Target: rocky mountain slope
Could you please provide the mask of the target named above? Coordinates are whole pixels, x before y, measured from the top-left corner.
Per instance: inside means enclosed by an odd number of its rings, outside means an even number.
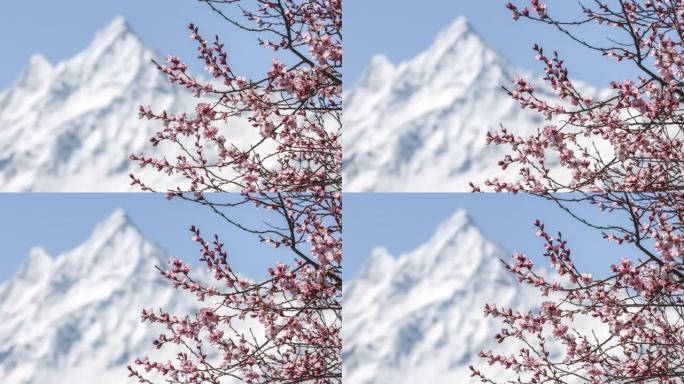
[[[150,105],[156,111],[167,110],[173,113],[194,111],[197,100],[183,88],[169,84],[150,60],[160,56],[147,47],[124,20],[119,17],[97,33],[87,49],[67,60],[56,64],[49,63],[42,55],[34,55],[14,85],[0,92],[0,191],[131,191],[129,173],[140,175],[152,185],[162,187],[170,186],[172,182],[150,169],[142,170],[127,158],[132,153],[155,153],[148,141],[161,126],[157,123],[138,120],[139,105]],[[233,139],[239,144],[251,138],[252,131],[243,122],[231,125]],[[175,148],[166,148],[164,154],[169,158],[174,158]]]
[[[116,211],[107,219],[98,225],[88,239],[76,248],[55,257],[49,255],[42,248],[34,248],[17,274],[0,286],[0,340],[0,381],[7,384],[80,383],[119,384],[136,381],[127,378],[126,367],[138,356],[159,356],[151,342],[163,330],[140,322],[140,313],[143,308],[163,308],[174,314],[185,314],[195,310],[196,301],[192,296],[174,289],[159,274],[154,265],[166,265],[167,255],[155,244],[146,239],[122,211]]]
[[[496,51],[487,45],[462,16],[439,34],[430,47],[415,57],[395,65],[382,55],[375,56],[360,80],[346,93],[343,118],[344,170],[344,188],[348,191],[470,191],[469,181],[480,183],[486,179],[501,174],[496,162],[502,159],[507,149],[503,147],[487,146],[485,142],[486,131],[498,128],[502,124],[515,133],[524,134],[534,132],[544,123],[539,115],[522,109],[502,90],[502,86],[510,87],[515,76],[535,79],[531,74],[514,67]],[[536,94],[553,98],[550,89],[538,80]],[[589,95],[599,91],[582,84]]]
[[[480,351],[494,349],[498,351],[513,352],[512,345],[500,345],[493,339],[501,325],[490,318],[483,319],[484,303],[495,303],[500,307],[513,307],[520,310],[532,308],[541,302],[537,292],[518,284],[510,273],[505,270],[499,259],[510,256],[482,233],[464,211],[459,211],[440,225],[431,238],[422,245],[408,253],[395,257],[382,248],[376,249],[353,281],[346,286],[343,311],[344,319],[343,335],[344,377],[345,383],[357,384],[422,383],[468,383],[470,374],[469,365],[487,368],[486,362],[476,356]],[[491,367],[494,377],[503,377],[504,371]]]

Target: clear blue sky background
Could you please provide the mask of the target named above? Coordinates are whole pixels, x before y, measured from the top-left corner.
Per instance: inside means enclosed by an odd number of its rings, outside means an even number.
[[[211,39],[216,33],[221,37],[229,50],[230,59],[237,72],[252,75],[258,74],[270,65],[273,52],[258,46],[255,35],[243,32],[231,26],[206,6],[194,0],[127,0],[105,1],[79,0],[33,0],[29,1],[5,1],[0,14],[0,47],[3,53],[0,68],[0,89],[8,86],[18,77],[31,55],[35,53],[42,53],[53,63],[66,59],[85,49],[97,31],[105,26],[118,15],[122,15],[147,45],[163,56],[170,54],[184,58],[194,72],[203,71],[203,65],[196,60],[196,47],[186,27],[189,22],[195,22],[206,37]]]
[[[191,240],[190,225],[197,225],[205,236],[211,238],[216,232],[226,246],[235,270],[256,278],[266,275],[267,268],[277,260],[290,261],[289,255],[259,242],[255,236],[239,230],[227,223],[207,207],[178,199],[166,200],[163,194],[132,193],[104,194],[52,194],[30,193],[22,194],[2,193],[0,197],[0,241],[2,248],[0,255],[0,283],[16,272],[33,246],[43,246],[53,257],[82,243],[89,237],[96,224],[106,219],[116,208],[122,208],[147,238],[162,246],[171,255],[196,264],[199,253],[197,244]],[[246,224],[255,225],[270,217],[262,210],[258,210],[250,206],[233,210],[234,218]]]
[[[599,85],[606,85],[612,80],[625,78],[631,73],[630,66],[605,59],[573,43],[566,37],[546,26],[525,21],[514,22],[509,11],[504,6],[509,0],[484,0],[478,1],[432,0],[410,1],[382,0],[346,0],[344,4],[345,37],[344,46],[344,73],[346,87],[354,84],[374,54],[384,53],[396,64],[413,57],[429,46],[437,34],[460,15],[465,16],[480,36],[518,67],[538,72],[544,69],[534,59],[534,54],[531,48],[534,43],[541,43],[549,53],[556,49],[567,62],[573,77]],[[577,15],[578,3],[574,0],[547,0],[550,15]],[[605,29],[589,28],[580,31],[581,36],[605,36]],[[517,4],[530,3],[525,0],[512,1]],[[590,0],[581,0],[585,4],[594,3]]]
[[[610,265],[625,257],[635,257],[634,251],[625,246],[618,246],[603,240],[600,233],[581,224],[561,209],[553,202],[529,195],[452,193],[448,194],[413,194],[409,193],[391,194],[361,194],[349,193],[344,195],[344,259],[343,269],[345,282],[354,277],[375,246],[384,246],[396,257],[415,248],[429,240],[439,224],[448,218],[459,209],[464,209],[488,238],[498,243],[508,252],[520,251],[529,255],[538,265],[548,267],[548,260],[543,257],[543,241],[535,235],[534,220],[539,219],[545,223],[547,231],[554,233],[561,232],[571,248],[576,265],[582,270],[597,276],[605,275]],[[601,214],[592,206],[584,205],[576,207],[581,216],[602,224],[620,223],[620,218]]]
[[[413,249],[429,239],[438,225],[459,209],[465,209],[488,237],[502,245],[508,251],[523,251],[545,266],[541,257],[543,242],[535,235],[534,220],[540,218],[551,232],[561,231],[571,245],[578,265],[596,276],[605,274],[607,266],[623,257],[634,256],[629,249],[608,243],[595,231],[580,224],[551,202],[533,196],[502,194],[363,194],[349,193],[344,195],[344,279],[352,279],[375,246],[385,246],[396,256]],[[3,247],[0,257],[0,282],[4,281],[18,269],[32,246],[44,246],[53,257],[78,245],[87,239],[96,224],[105,219],[117,208],[123,208],[146,237],[162,246],[169,254],[194,263],[198,255],[196,244],[190,240],[189,225],[199,225],[205,235],[219,234],[230,252],[235,269],[253,277],[263,276],[268,266],[289,256],[258,242],[256,238],[229,225],[206,207],[176,199],[167,201],[162,194],[125,193],[113,194],[33,194],[0,194],[0,243]],[[269,217],[262,211],[248,206],[233,211],[234,217],[247,224],[256,224]],[[615,219],[598,214],[593,207],[583,207],[579,212],[586,217],[601,223],[615,222]]]
[[[3,52],[3,62],[0,68],[0,89],[15,81],[32,53],[44,53],[52,63],[72,56],[85,48],[97,30],[105,26],[117,15],[122,15],[147,44],[162,55],[173,54],[184,58],[195,72],[203,70],[195,59],[195,45],[189,39],[185,26],[192,21],[198,24],[208,37],[219,34],[228,46],[232,61],[237,69],[252,75],[260,73],[269,65],[272,53],[256,45],[255,36],[238,30],[228,25],[205,5],[193,0],[124,0],[110,1],[72,0],[7,1],[0,15],[0,46]],[[631,73],[627,65],[617,65],[613,62],[596,56],[546,27],[530,22],[513,22],[504,6],[507,0],[467,1],[436,0],[410,1],[381,0],[346,0],[344,6],[345,37],[344,44],[344,73],[347,86],[353,85],[375,53],[385,53],[395,62],[413,57],[428,46],[439,31],[447,26],[459,15],[467,17],[480,35],[514,64],[525,69],[541,70],[538,62],[534,61],[531,46],[536,42],[560,52],[569,64],[574,77],[602,85],[606,84],[612,79],[623,79]],[[577,3],[573,1],[550,0],[550,13],[555,14],[571,14],[577,10]],[[598,29],[589,29],[585,33],[596,34]]]

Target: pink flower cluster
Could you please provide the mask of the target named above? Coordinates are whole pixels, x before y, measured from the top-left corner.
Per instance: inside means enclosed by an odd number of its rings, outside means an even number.
[[[187,65],[174,56],[158,66],[171,82],[190,89],[200,99],[192,113],[172,114],[140,107],[140,118],[159,121],[164,127],[150,140],[154,145],[169,144],[180,152],[174,159],[136,154],[130,156],[143,167],[150,166],[163,173],[186,180],[187,185],[167,190],[167,197],[194,201],[213,210],[225,221],[289,255],[289,259],[275,263],[264,280],[255,281],[239,276],[231,267],[225,247],[216,235],[211,243],[203,238],[198,228],[192,226],[193,239],[200,247],[200,259],[209,272],[211,283],[197,276],[183,260],[174,259],[160,272],[174,287],[196,297],[202,308],[197,313],[178,315],[147,309],[142,312],[142,321],[162,325],[166,331],[155,340],[153,345],[176,353],[175,361],[157,361],[148,357],[137,359],[129,369],[130,376],[148,384],[161,375],[166,383],[218,383],[233,377],[247,383],[340,383],[342,379],[341,333],[342,257],[341,149],[342,67],[342,5],[340,0],[287,0],[275,2],[257,0],[203,1],[231,25],[258,34],[260,44],[276,53],[267,73],[257,80],[237,74],[229,62],[228,52],[218,38],[209,44],[192,23],[188,28],[212,81],[203,83],[188,73]],[[240,149],[229,133],[232,119],[244,119],[258,132],[258,140]],[[264,227],[255,228],[234,219],[230,210],[248,204],[265,214]],[[156,189],[132,174],[132,183],[147,191]],[[238,200],[226,202],[221,192],[241,192],[229,195]]]
[[[179,152],[174,160],[142,154],[131,154],[131,160],[138,162],[141,167],[150,166],[169,175],[181,175],[189,184],[180,191],[209,191],[213,192],[237,190],[245,192],[306,191],[336,190],[341,183],[341,142],[342,78],[340,70],[342,65],[342,17],[340,1],[290,1],[276,3],[256,1],[205,2],[237,26],[261,34],[261,44],[281,54],[282,58],[275,58],[265,76],[255,80],[236,74],[229,61],[228,54],[218,37],[211,43],[203,38],[197,26],[190,24],[191,37],[198,44],[198,54],[213,81],[203,83],[188,73],[186,64],[176,57],[169,56],[166,64],[156,64],[170,81],[192,90],[197,97],[203,97],[211,101],[198,103],[193,117],[185,113],[175,115],[164,111],[156,113],[146,107],[140,108],[140,117],[161,122],[163,127],[151,140],[154,146],[167,142]],[[259,133],[260,139],[246,146],[238,147],[229,134],[232,119],[244,119]],[[231,18],[222,11],[219,3],[237,5],[250,25]],[[154,190],[138,177],[131,175],[132,183],[146,190]],[[249,3],[256,3],[254,11],[247,11]]]
[[[556,52],[549,57],[540,46],[534,46],[538,58],[545,66],[545,81],[564,103],[555,104],[538,96],[533,85],[522,79],[516,79],[513,89],[507,91],[519,103],[521,108],[534,110],[550,122],[534,135],[519,137],[505,129],[487,134],[491,144],[509,146],[512,152],[499,163],[505,169],[517,169],[518,181],[506,182],[495,178],[486,182],[485,187],[499,191],[522,192],[568,191],[579,189],[595,191],[611,190],[644,191],[663,191],[682,184],[682,163],[684,159],[684,143],[677,133],[681,114],[682,85],[684,70],[683,50],[684,22],[681,16],[683,4],[660,1],[624,1],[614,5],[599,1],[596,9],[585,7],[583,20],[561,21],[549,16],[545,5],[533,0],[530,6],[538,14],[534,17],[526,7],[522,10],[510,3],[508,7],[516,18],[524,17],[554,26],[587,48],[618,61],[627,61],[644,74],[638,78],[611,82],[613,94],[601,100],[594,100],[569,77],[569,71]],[[586,41],[576,36],[570,28],[589,23],[595,23],[608,26],[613,34],[622,34],[624,44],[601,46],[599,42]]]
[[[595,277],[580,271],[573,262],[569,246],[560,234],[553,236],[537,221],[538,233],[545,243],[544,254],[555,271],[553,277],[538,271],[526,255],[517,253],[507,267],[521,283],[534,287],[548,299],[536,310],[522,312],[490,305],[485,306],[485,315],[499,319],[504,326],[496,337],[500,343],[511,342],[520,347],[516,354],[502,354],[487,350],[479,354],[490,364],[504,367],[517,377],[509,383],[681,383],[684,376],[684,196],[682,190],[684,149],[680,131],[683,114],[681,98],[684,93],[684,4],[680,2],[647,0],[643,1],[595,1],[593,7],[583,6],[583,18],[576,20],[559,20],[549,14],[546,6],[537,1],[522,9],[509,3],[514,19],[527,19],[547,24],[572,38],[576,42],[610,59],[629,62],[643,74],[637,78],[611,82],[613,93],[601,100],[594,100],[581,92],[558,55],[547,56],[541,47],[535,46],[537,57],[545,66],[545,80],[563,102],[555,105],[535,94],[535,87],[523,79],[516,79],[513,89],[507,92],[525,109],[533,109],[549,121],[533,135],[521,137],[504,128],[487,136],[489,143],[508,146],[511,150],[499,163],[503,170],[515,170],[519,176],[516,181],[508,182],[495,178],[486,182],[484,187],[498,191],[535,193],[557,202],[583,224],[602,232],[605,240],[616,243],[632,257],[618,257],[605,276]],[[574,28],[597,22],[623,38],[622,43],[603,45],[581,39]],[[588,221],[574,209],[576,204],[592,204],[611,218],[618,219],[615,224]],[[472,375],[488,383],[496,382],[480,369],[471,366]],[[482,188],[472,185],[474,192]]]
[[[149,383],[148,372],[159,374],[172,382],[185,383],[218,382],[225,377],[235,377],[247,383],[297,382],[336,383],[341,382],[341,257],[342,253],[340,196],[330,194],[323,198],[310,196],[312,204],[299,210],[302,200],[282,196],[282,203],[269,205],[269,210],[290,207],[285,220],[295,234],[271,232],[261,240],[279,248],[289,248],[296,256],[292,265],[280,262],[268,270],[269,279],[255,282],[240,276],[231,268],[226,249],[217,236],[209,243],[195,226],[191,228],[192,238],[200,247],[200,260],[211,275],[211,283],[193,278],[190,266],[180,259],[171,259],[167,268],[160,269],[161,274],[175,287],[195,296],[204,307],[193,315],[174,315],[162,310],[144,309],[141,317],[143,322],[162,324],[165,330],[154,342],[155,348],[184,349],[177,353],[175,361],[156,361],[146,357],[134,361],[139,368],[129,367],[130,375],[145,383]]]
[[[598,279],[577,270],[570,257],[570,250],[560,234],[555,237],[550,235],[541,223],[537,223],[539,236],[545,241],[545,254],[556,273],[553,279],[537,273],[532,262],[523,254],[514,254],[513,263],[505,265],[521,282],[535,287],[551,300],[544,302],[538,310],[523,312],[499,308],[491,304],[485,306],[485,315],[500,319],[505,327],[494,337],[501,343],[511,339],[524,346],[517,354],[503,355],[490,351],[484,351],[479,355],[491,365],[499,365],[516,372],[524,383],[555,382],[571,382],[575,379],[590,383],[612,383],[637,382],[678,383],[676,377],[681,377],[680,365],[683,360],[684,326],[683,276],[684,259],[681,254],[673,255],[659,252],[650,259],[631,260],[624,259],[611,267],[609,276]],[[661,237],[676,238],[678,243],[684,240],[682,228],[672,232],[670,224],[662,219],[645,225],[644,229],[634,236],[624,239],[631,244],[641,242],[649,232]],[[481,378],[483,382],[495,382],[479,369],[471,367],[472,375]],[[590,328],[581,319],[594,319]],[[563,353],[549,353],[560,346]],[[596,321],[604,327],[595,327]]]

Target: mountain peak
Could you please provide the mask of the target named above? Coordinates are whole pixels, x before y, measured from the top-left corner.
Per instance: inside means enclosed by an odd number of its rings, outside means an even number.
[[[139,233],[138,229],[127,214],[122,209],[117,208],[105,219],[98,223],[95,227],[90,237],[90,240],[86,243],[93,243],[95,244],[110,241],[117,233],[121,233],[125,231],[131,230],[135,233]]]
[[[93,62],[104,60],[108,62],[114,60],[127,62],[140,53],[147,50],[142,41],[127,22],[121,16],[117,16],[106,26],[97,32],[85,52],[86,56],[86,61]]]
[[[359,83],[364,87],[375,89],[381,87],[391,79],[397,69],[392,62],[384,54],[377,54],[373,56],[369,65],[362,74]]]
[[[68,275],[76,273],[96,279],[111,279],[119,284],[134,275],[149,276],[149,271],[154,270],[154,266],[162,263],[165,258],[164,253],[158,245],[147,238],[120,208],[111,213],[109,217],[97,224],[89,237],[77,247],[66,252],[59,257],[61,264],[61,272]]]
[[[365,281],[372,281],[374,282],[380,280],[384,276],[390,275],[396,263],[396,261],[387,249],[383,247],[377,247],[373,249],[369,258],[364,264],[358,278]]]
[[[464,16],[459,16],[448,26],[440,31],[435,39],[433,44],[438,44],[441,42],[448,42],[452,44],[457,41],[461,41],[474,36],[478,41],[482,41],[478,33],[474,29],[468,20]]]
[[[493,319],[482,321],[482,309],[486,303],[493,302],[507,304],[521,292],[498,261],[504,252],[481,233],[464,210],[458,210],[439,225],[430,239],[397,259],[395,268],[383,279],[370,280],[360,274],[347,289],[343,316],[349,323],[343,331],[343,354],[345,358],[345,381],[354,384],[412,382],[445,382],[450,377],[467,377],[468,366],[477,359],[477,353],[492,344],[496,330]],[[380,254],[373,256],[381,260],[385,257]]]
[[[466,211],[462,209],[458,209],[447,219],[439,224],[435,233],[434,237],[444,238],[444,237],[456,234],[471,226],[475,227],[470,216]]]
[[[41,54],[33,54],[29,59],[28,68],[34,68],[43,70],[48,71],[52,69],[53,68],[52,64],[48,61],[46,57]]]
[[[37,278],[45,274],[53,264],[54,260],[43,247],[32,247],[29,252],[27,259],[22,266],[19,274],[22,278],[31,277],[35,277]]]
[[[33,54],[30,58],[22,73],[19,78],[18,83],[21,86],[27,86],[32,88],[36,88],[47,81],[45,80],[50,77],[54,69],[53,65],[48,61],[46,57],[40,54]]]
[[[536,132],[539,116],[528,110],[523,110],[501,88],[510,85],[519,70],[484,40],[465,18],[458,17],[437,34],[432,43],[418,54],[397,64],[390,79],[380,82],[381,86],[361,81],[347,92],[348,96],[345,100],[345,117],[344,154],[345,190],[360,192],[364,191],[393,192],[445,191],[454,192],[469,190],[468,183],[483,184],[487,175],[501,172],[496,163],[505,155],[507,148],[487,145],[486,133],[502,124],[515,127],[516,133],[524,136]],[[375,60],[368,68],[382,68],[381,61]],[[541,83],[540,87],[547,91],[548,85]],[[516,175],[511,171],[508,181]]]
[[[473,28],[469,21],[463,16],[458,16],[449,26],[441,31],[437,37],[437,41],[445,37],[455,37],[464,35],[472,33],[475,33]]]
[[[127,34],[135,34],[132,29],[130,25],[123,17],[119,15],[114,18],[108,25],[98,31],[95,36],[93,41],[103,41],[110,40],[122,35]]]
[[[389,72],[393,71],[395,67],[388,57],[383,54],[375,54],[372,58],[369,67],[370,70],[376,71]]]
[[[30,249],[28,256],[28,261],[32,263],[38,263],[40,264],[51,263],[52,258],[47,251],[43,247],[37,246]]]
[[[3,132],[0,139],[0,189],[7,191],[115,191],[135,190],[127,181],[132,172],[168,187],[181,179],[164,177],[151,169],[141,169],[124,154],[146,152],[154,150],[148,139],[156,130],[155,125],[146,124],[142,127],[135,112],[140,105],[150,104],[152,109],[177,113],[194,107],[196,101],[189,90],[171,84],[151,61],[159,56],[143,42],[123,18],[117,17],[102,28],[81,51],[70,57],[51,62],[38,54],[27,62],[23,73],[6,89],[0,91],[0,126]],[[252,139],[252,130],[241,120],[235,138],[241,146]]]
[[[158,329],[141,324],[139,313],[144,308],[163,308],[172,313],[192,313],[197,310],[196,298],[176,290],[161,277],[153,266],[166,257],[163,251],[129,229],[124,229],[109,239],[87,240],[76,247],[52,259],[43,249],[33,248],[22,270],[0,287],[0,314],[3,324],[0,328],[0,382],[14,384],[92,382],[103,384],[130,382],[122,378],[122,373],[135,356],[148,356],[153,349],[151,341],[158,336]],[[122,210],[115,210],[100,226],[123,225],[129,221]]]
[[[107,229],[115,229],[128,226],[133,226],[132,222],[130,218],[123,209],[117,208],[104,220],[97,224],[95,231],[96,232]]]
[[[499,260],[506,252],[495,242],[486,236],[465,211],[459,209],[448,218],[440,223],[429,240],[410,252],[400,257],[400,262],[403,262],[407,275],[423,277],[427,276],[436,281],[442,279],[450,280],[455,279],[463,283],[482,273],[488,273],[499,268]]]
[[[463,54],[466,53],[465,50],[471,50],[476,47],[480,49],[490,49],[484,42],[480,36],[473,28],[469,21],[464,16],[459,16],[447,27],[441,30],[438,34],[430,47],[427,51],[441,56],[448,52],[458,51]]]
[[[504,252],[479,231],[465,211],[458,210],[440,224],[431,239],[397,259],[395,268],[383,279],[371,280],[360,274],[347,289],[344,305],[345,327],[343,331],[343,354],[345,358],[345,382],[355,384],[409,382],[444,382],[455,377],[468,377],[468,366],[478,361],[479,351],[490,349],[496,342],[493,336],[500,329],[495,320],[482,318],[482,309],[486,303],[515,307],[514,302],[524,303],[529,308],[536,291],[517,285],[513,276],[504,269],[499,261]],[[369,263],[384,259],[384,255],[380,253],[373,256]]]

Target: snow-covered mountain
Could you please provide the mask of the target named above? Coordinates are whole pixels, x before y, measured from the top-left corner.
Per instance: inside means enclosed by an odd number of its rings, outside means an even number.
[[[512,132],[521,134],[533,132],[543,124],[540,115],[521,109],[500,87],[510,87],[515,76],[534,78],[531,74],[516,68],[481,39],[462,16],[439,34],[430,47],[412,59],[395,65],[382,55],[376,56],[360,79],[346,95],[343,115],[344,175],[344,191],[470,191],[469,181],[480,182],[502,173],[495,163],[503,158],[506,148],[485,145],[485,132],[498,128],[502,123]],[[536,93],[553,99],[550,89],[540,81],[536,81]],[[582,85],[590,95],[598,91],[588,86]]]
[[[159,356],[151,342],[163,330],[140,322],[140,313],[143,308],[163,308],[175,314],[184,314],[194,310],[197,302],[189,295],[174,289],[159,275],[154,265],[166,265],[167,257],[159,247],[145,238],[120,209],[97,226],[89,238],[76,248],[55,257],[50,256],[41,248],[33,249],[22,268],[9,280],[0,286],[0,381],[7,384],[82,383],[117,384],[135,382],[127,378],[126,366],[139,356]]]
[[[468,383],[470,373],[468,366],[486,367],[486,363],[476,355],[483,350],[513,352],[514,345],[498,344],[493,338],[501,326],[491,318],[483,319],[484,303],[495,303],[500,307],[511,307],[522,310],[539,305],[540,297],[537,292],[518,284],[510,273],[505,270],[499,259],[508,256],[498,245],[485,237],[464,211],[458,211],[451,218],[440,224],[432,238],[414,250],[395,258],[382,248],[376,249],[364,266],[345,291],[343,313],[344,318],[343,335],[344,381],[351,384],[428,383]],[[500,379],[504,373],[496,367],[497,371],[488,371]]]
[[[86,49],[73,57],[57,64],[51,64],[42,55],[35,55],[14,84],[0,93],[0,191],[131,191],[129,174],[134,173],[155,186],[170,186],[166,176],[160,176],[150,169],[142,170],[127,158],[132,153],[153,153],[149,140],[160,127],[157,123],[138,120],[139,105],[150,105],[156,112],[165,109],[172,112],[192,112],[197,100],[183,88],[170,84],[150,61],[159,56],[146,46],[122,18],[118,17],[106,27],[99,31]],[[255,135],[244,122],[231,125],[231,138],[239,144]],[[168,158],[174,158],[175,148],[164,148]]]

